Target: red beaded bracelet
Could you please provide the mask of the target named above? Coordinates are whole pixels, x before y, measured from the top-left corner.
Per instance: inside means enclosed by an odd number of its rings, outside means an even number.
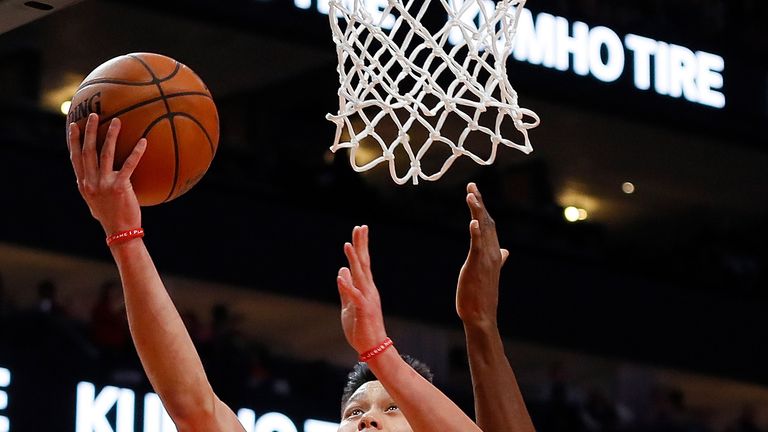
[[[132,239],[144,237],[144,232],[143,228],[138,228],[122,231],[117,232],[106,237],[106,242],[109,247],[110,246],[115,243],[130,240]]]
[[[383,342],[374,348],[363,353],[359,357],[360,362],[367,362],[388,349],[389,347],[393,345],[393,342],[388,336]]]

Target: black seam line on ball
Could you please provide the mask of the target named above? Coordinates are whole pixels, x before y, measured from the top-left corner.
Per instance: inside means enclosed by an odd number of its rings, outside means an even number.
[[[163,81],[155,75],[154,71],[152,70],[146,62],[139,57],[134,55],[129,56],[141,63],[152,77],[152,84],[156,85],[160,95],[166,107],[167,114],[171,114],[171,110],[165,94],[161,85],[160,85]],[[179,69],[180,62],[176,62],[176,69]],[[165,80],[169,79],[170,75]]]
[[[173,117],[174,113],[167,113],[169,114],[164,114],[154,119],[146,128],[140,137],[146,139],[148,135],[155,126],[164,120],[168,120],[173,125]],[[170,190],[169,194],[162,202],[167,201],[172,194],[175,187],[176,181],[176,177],[174,174],[174,181]]]
[[[130,57],[138,61],[143,65],[153,78],[153,82],[157,87],[166,108],[168,118],[170,123],[174,148],[174,170],[172,186],[164,202],[169,200],[172,196],[176,188],[178,181],[180,159],[179,158],[179,149],[177,133],[174,120],[174,115],[171,111],[169,103],[165,95],[161,85],[161,81],[155,74],[148,64],[139,57],[135,55],[130,55]],[[180,63],[176,61],[176,69],[180,69]]]
[[[78,87],[77,92],[89,86],[99,84],[111,84],[131,86],[143,86],[156,84],[157,78],[150,72],[154,79],[146,82],[139,82],[110,78],[103,78],[91,80],[83,83]],[[172,79],[181,69],[181,64],[177,62],[176,67],[167,77],[158,79],[161,82]],[[134,56],[130,56],[133,58],[139,60]]]
[[[173,116],[187,118],[194,122],[203,132],[209,144],[211,151],[212,157],[215,156],[216,150],[213,141],[210,136],[207,130],[201,122],[196,118],[189,114],[180,112],[175,112]]]
[[[99,123],[101,125],[106,123],[112,120],[112,119],[128,112],[159,101],[164,99],[162,96],[149,99],[143,101],[120,110],[107,117],[102,117]],[[205,97],[211,99],[210,95],[206,93],[198,92],[180,92],[165,95],[165,98],[169,99],[177,97],[192,96],[198,96]]]

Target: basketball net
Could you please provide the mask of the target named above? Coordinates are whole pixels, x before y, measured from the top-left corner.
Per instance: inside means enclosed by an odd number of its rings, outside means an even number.
[[[501,0],[496,4],[490,0],[390,0],[385,8],[378,10],[378,3],[370,0],[329,0],[329,16],[339,63],[339,110],[336,115],[328,114],[326,118],[337,125],[332,152],[348,147],[351,166],[360,173],[387,161],[394,182],[401,185],[410,180],[416,185],[420,179],[431,181],[439,179],[459,157],[466,156],[482,166],[494,163],[499,143],[517,149],[527,154],[533,151],[526,131],[539,125],[539,118],[534,112],[518,106],[518,96],[507,79],[506,62],[511,51],[518,17],[526,0]],[[422,159],[435,144],[450,146],[450,154],[437,172],[422,172]],[[445,25],[434,34],[421,23],[431,4],[445,20]],[[357,163],[361,143],[374,141],[382,148],[380,155],[361,165]],[[491,147],[485,159],[465,148],[470,135],[475,146],[479,131]],[[523,145],[502,137],[501,125],[507,117],[524,138]],[[395,150],[406,152],[411,162],[406,174],[399,177],[395,165]],[[397,131],[385,139],[376,127],[387,117],[386,123],[396,125]],[[446,129],[448,116],[459,118],[464,130],[451,133]],[[415,127],[425,131],[422,142],[412,142],[412,131]],[[484,125],[479,122],[481,114],[495,116],[495,124]],[[374,11],[365,6],[376,3]],[[533,122],[525,122],[526,115]]]

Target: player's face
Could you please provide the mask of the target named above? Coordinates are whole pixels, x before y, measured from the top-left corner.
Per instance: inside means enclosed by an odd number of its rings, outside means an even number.
[[[384,388],[379,381],[371,381],[360,386],[350,398],[344,409],[340,426],[337,432],[366,431],[413,432],[405,417],[389,394]]]

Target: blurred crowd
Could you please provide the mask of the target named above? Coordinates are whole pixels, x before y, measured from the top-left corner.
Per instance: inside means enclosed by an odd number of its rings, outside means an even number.
[[[100,376],[101,381],[123,386],[146,386],[146,379],[131,342],[119,283],[110,279],[103,283],[86,322],[73,318],[60,298],[54,280],[39,281],[35,304],[20,306],[12,302],[0,277],[0,361],[9,355],[55,357],[60,365],[83,364],[90,368],[87,373]],[[239,327],[239,321],[226,304],[213,304],[209,317],[200,317],[191,312],[184,312],[183,317],[215,389],[223,400],[237,401],[242,404],[265,399],[277,409],[289,409],[293,406],[309,407],[332,417],[338,408],[338,397],[347,371],[327,364],[277,356],[265,346],[244,336]],[[688,406],[685,393],[675,388],[656,388],[644,402],[642,411],[619,402],[617,397],[598,385],[575,384],[567,375],[568,365],[553,362],[546,377],[533,383],[529,377],[519,376],[529,410],[539,431],[715,432],[768,432],[759,425],[757,408],[746,405],[740,414],[733,417],[726,428],[715,429],[706,422],[707,417]],[[437,383],[469,413],[472,409],[472,394],[468,388],[437,377]],[[465,362],[458,353],[450,359],[451,374],[470,376]]]

